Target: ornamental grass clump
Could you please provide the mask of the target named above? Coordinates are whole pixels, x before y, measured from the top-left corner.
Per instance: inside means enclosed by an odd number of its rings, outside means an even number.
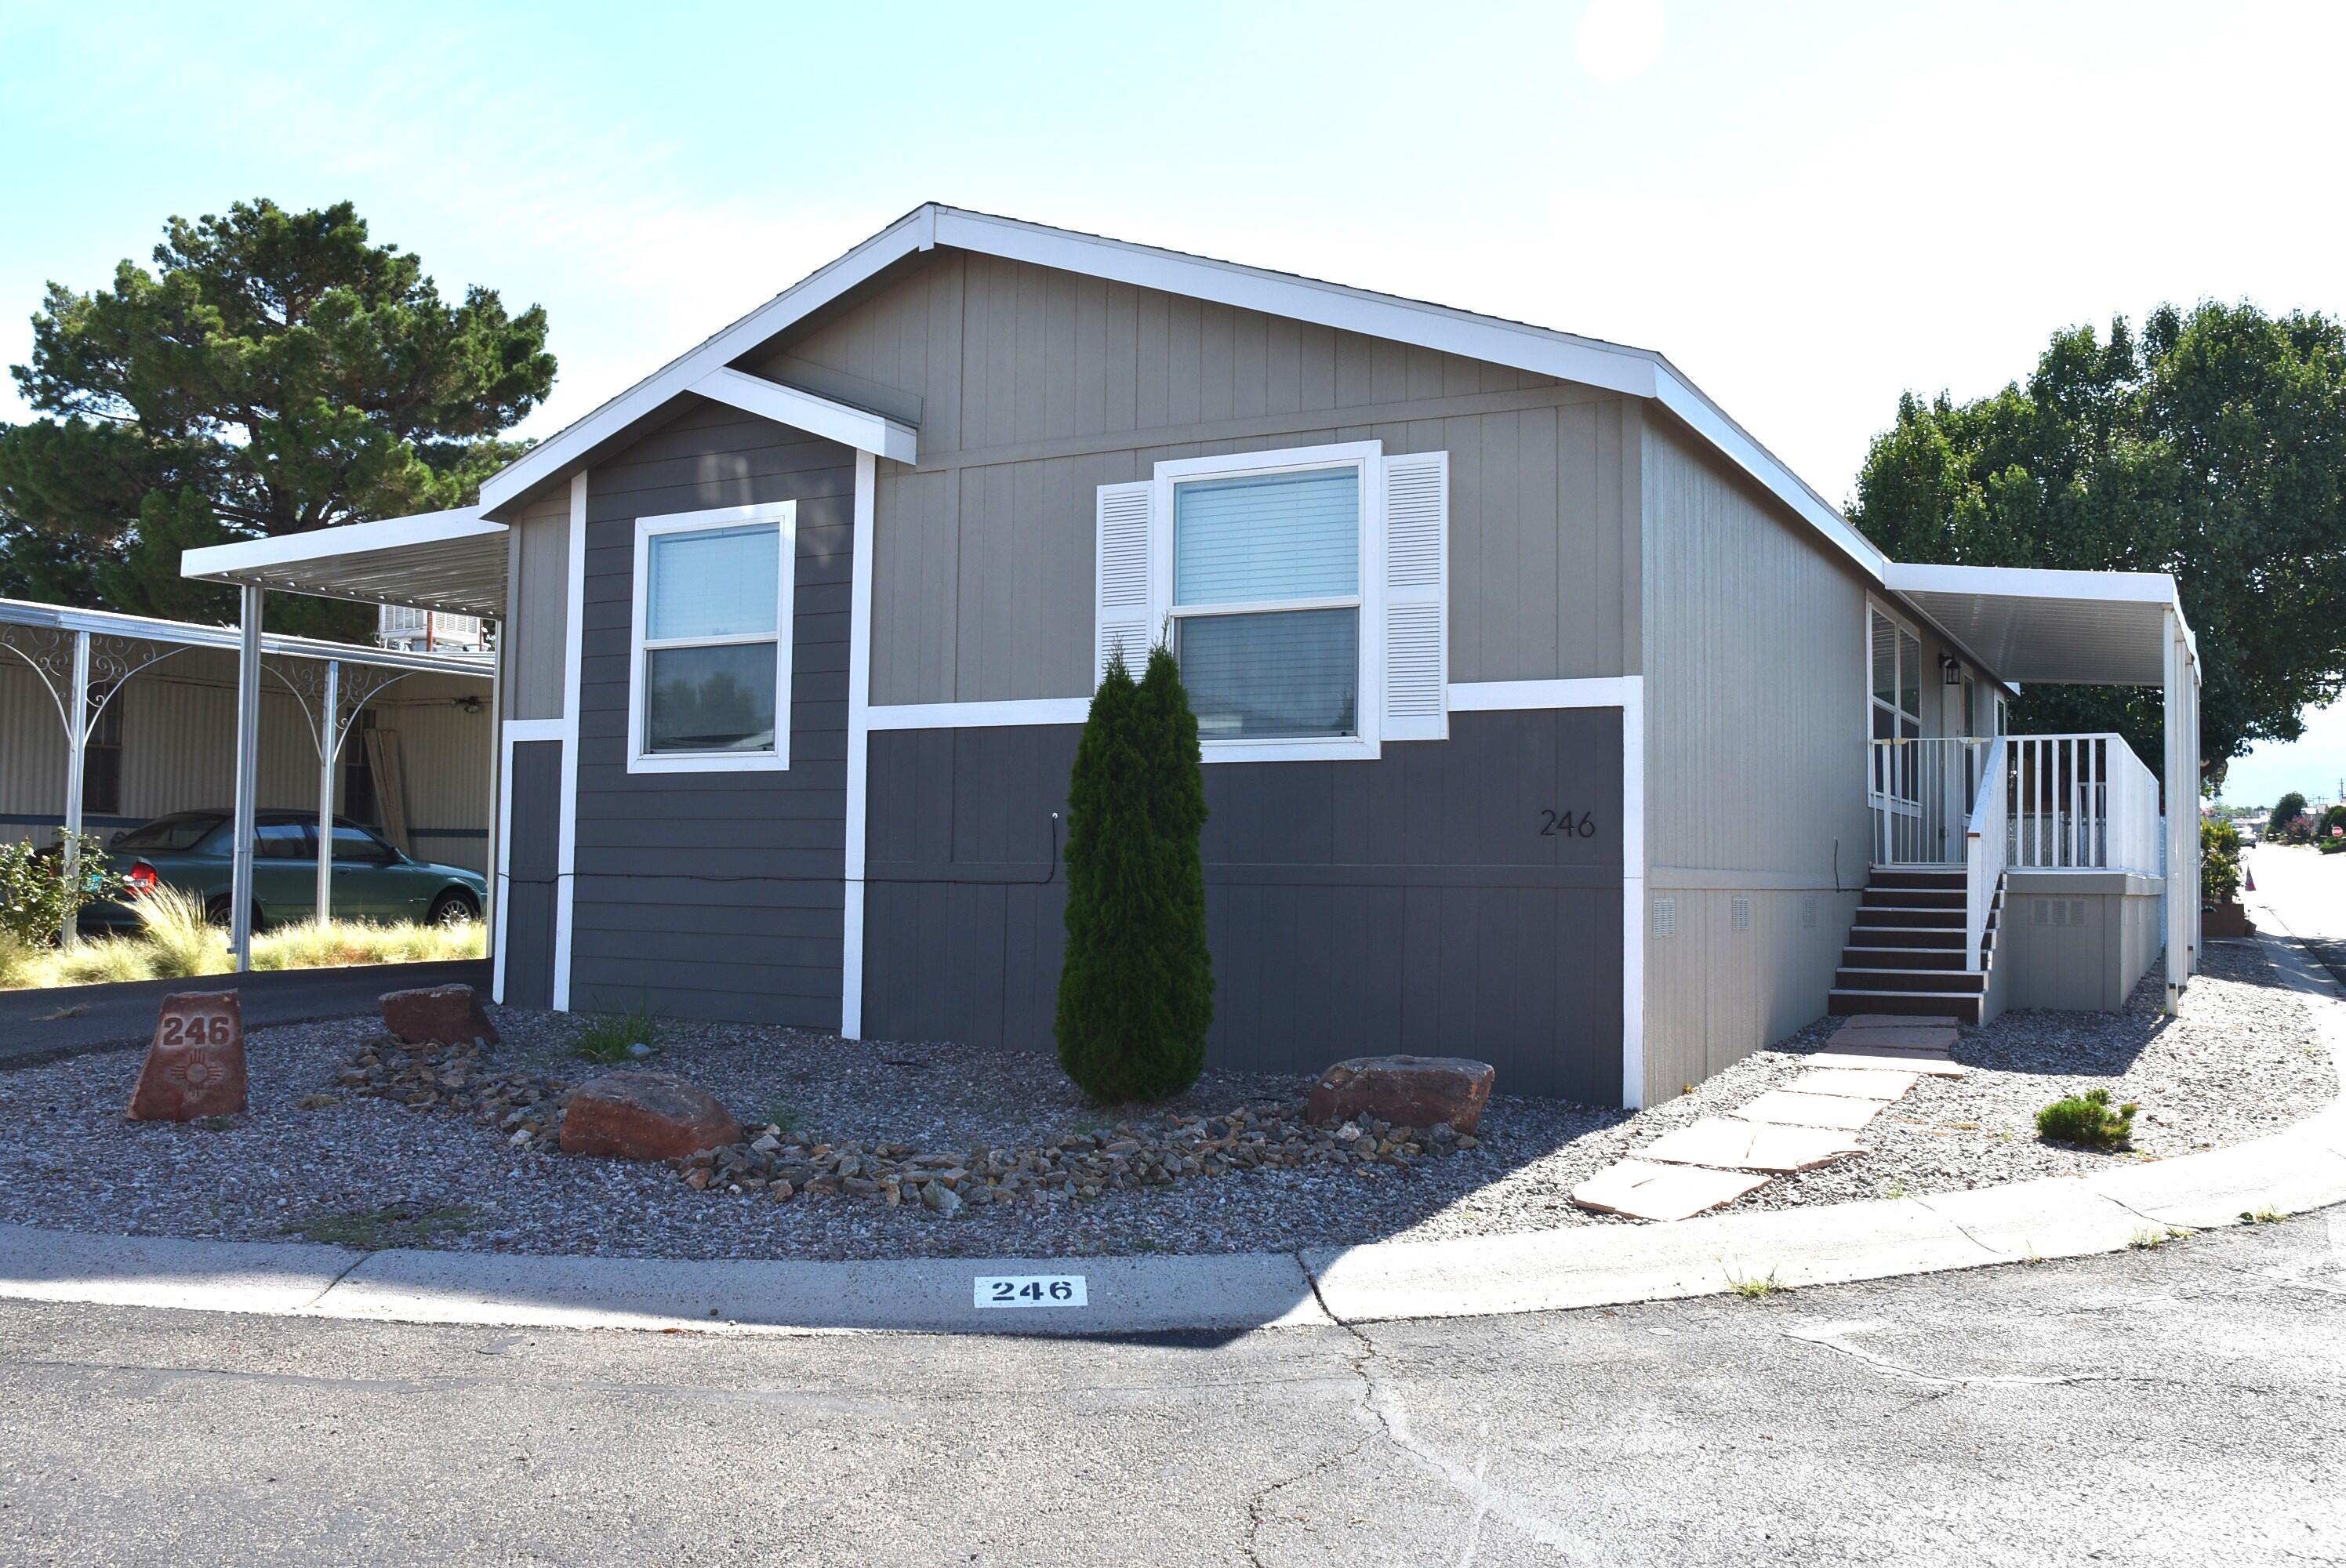
[[[1162,644],[1152,650],[1141,681],[1134,682],[1119,650],[1102,679],[1079,743],[1070,784],[1065,922],[1067,937],[1054,1025],[1061,1066],[1096,1103],[1168,1099],[1191,1086],[1202,1073],[1214,986],[1207,933],[1200,835],[1207,815],[1196,721],[1173,655]]]
[[[2138,1105],[2130,1102],[2111,1109],[2108,1090],[2097,1088],[2055,1101],[2036,1113],[2036,1125],[2040,1139],[2121,1152],[2131,1147],[2131,1125]]]
[[[140,921],[153,972],[157,978],[189,978],[228,973],[233,966],[223,932],[208,921],[201,899],[182,890],[158,885],[138,891],[128,901]]]

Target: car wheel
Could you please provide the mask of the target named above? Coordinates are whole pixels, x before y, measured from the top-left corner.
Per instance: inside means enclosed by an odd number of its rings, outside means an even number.
[[[231,902],[227,897],[216,897],[207,901],[205,908],[205,918],[208,924],[224,931],[232,926]],[[265,922],[260,908],[256,903],[251,912],[250,929],[257,933],[264,929]]]
[[[428,917],[429,923],[437,926],[444,926],[479,920],[480,907],[468,892],[451,891],[443,893],[433,902]]]

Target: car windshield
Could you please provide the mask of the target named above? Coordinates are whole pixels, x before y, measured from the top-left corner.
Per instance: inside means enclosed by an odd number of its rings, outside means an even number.
[[[214,813],[190,813],[160,818],[122,834],[110,847],[118,850],[149,850],[164,851],[184,851],[194,848],[202,839],[220,825],[224,818]]]

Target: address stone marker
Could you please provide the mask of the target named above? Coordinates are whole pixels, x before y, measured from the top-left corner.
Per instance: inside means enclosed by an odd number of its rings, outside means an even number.
[[[155,1033],[127,1114],[132,1119],[189,1120],[242,1113],[247,1107],[247,1078],[244,1033],[238,992],[174,993],[163,1000]]]

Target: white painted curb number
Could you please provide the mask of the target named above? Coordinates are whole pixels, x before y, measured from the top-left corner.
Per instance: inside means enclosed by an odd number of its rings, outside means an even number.
[[[1084,1307],[1087,1305],[1086,1276],[1056,1276],[976,1277],[974,1281],[974,1308],[981,1308],[1053,1307]]]

